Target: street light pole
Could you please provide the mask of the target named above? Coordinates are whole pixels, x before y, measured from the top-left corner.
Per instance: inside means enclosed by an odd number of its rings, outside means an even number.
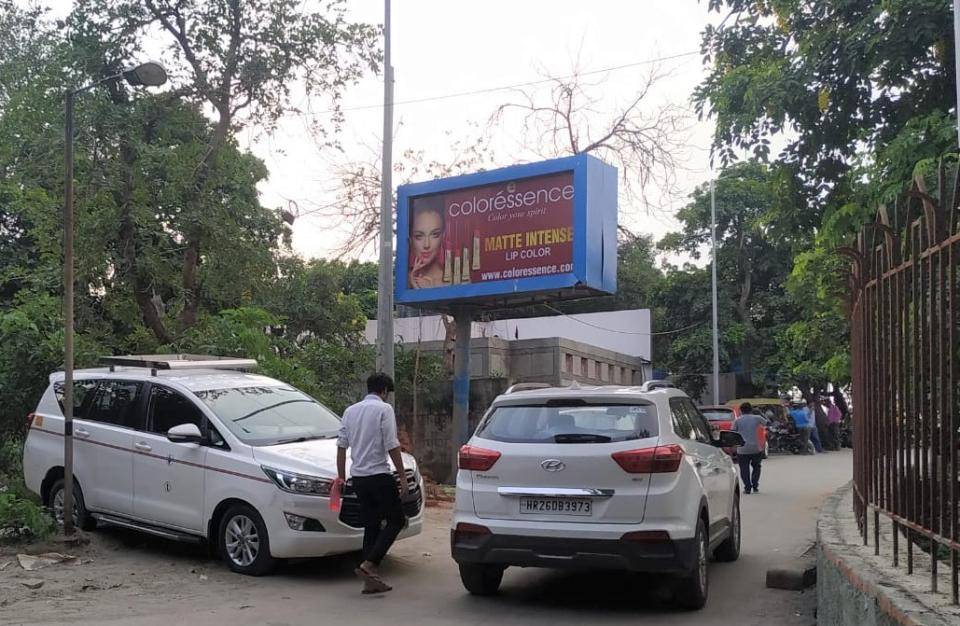
[[[719,373],[718,308],[717,271],[716,214],[715,191],[715,180],[711,177],[710,184],[711,208],[712,283],[712,335],[713,367],[712,371],[713,381],[713,405],[719,405]]]
[[[392,162],[393,96],[393,69],[391,63],[391,27],[390,0],[384,0],[384,106],[381,181],[380,242],[380,258],[378,280],[378,332],[377,369],[394,378],[394,339],[393,308],[394,292],[393,277]]]
[[[65,141],[64,154],[65,180],[63,222],[64,265],[63,276],[64,356],[63,408],[64,424],[64,486],[62,516],[64,535],[71,535],[74,531],[73,511],[74,507],[73,478],[74,340],[74,141],[74,108],[76,96],[109,81],[124,78],[130,85],[157,86],[166,83],[167,75],[163,66],[155,62],[147,62],[133,68],[105,78],[81,88],[68,90],[65,96]]]

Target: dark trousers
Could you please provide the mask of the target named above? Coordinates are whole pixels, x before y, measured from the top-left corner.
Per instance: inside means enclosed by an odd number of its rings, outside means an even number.
[[[738,458],[742,480],[744,485],[744,488],[747,492],[758,489],[761,471],[762,459],[762,453],[755,453],[753,454],[739,454]]]
[[[353,486],[359,501],[361,517],[364,524],[363,559],[379,565],[403,528],[406,520],[403,511],[395,478],[389,474],[378,474],[373,476],[352,478]]]
[[[831,444],[831,450],[839,450],[841,447],[840,426],[840,422],[829,423],[828,429],[830,434]]]

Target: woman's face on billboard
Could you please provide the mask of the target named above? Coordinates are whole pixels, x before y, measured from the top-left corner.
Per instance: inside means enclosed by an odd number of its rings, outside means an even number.
[[[443,221],[439,212],[433,211],[422,211],[415,214],[412,227],[412,246],[414,250],[415,259],[421,267],[428,265],[436,260],[443,235]]]

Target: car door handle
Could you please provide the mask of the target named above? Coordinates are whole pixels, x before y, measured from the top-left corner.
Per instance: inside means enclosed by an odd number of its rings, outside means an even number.
[[[152,447],[144,442],[135,442],[134,447],[138,450],[146,452],[152,451]]]
[[[78,428],[74,430],[74,434],[79,437],[84,438],[85,438],[89,437],[91,433],[90,432],[86,430],[81,428]]]

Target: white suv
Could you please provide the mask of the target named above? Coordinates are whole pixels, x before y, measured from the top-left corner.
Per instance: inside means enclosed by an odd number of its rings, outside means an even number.
[[[451,534],[452,552],[467,591],[481,595],[496,593],[506,566],[561,568],[612,569],[675,574],[678,578],[677,599],[686,608],[702,608],[708,593],[707,560],[711,551],[717,560],[737,560],[740,549],[739,485],[733,462],[721,447],[743,443],[740,435],[724,430],[713,440],[711,429],[690,398],[677,389],[650,383],[642,387],[592,387],[542,388],[504,393],[495,400],[469,442],[460,451],[455,510]]]
[[[99,523],[131,528],[174,540],[207,541],[234,571],[254,575],[266,574],[279,558],[314,557],[360,550],[363,532],[358,503],[348,481],[339,514],[329,510],[329,492],[336,473],[336,438],[341,420],[323,405],[287,384],[263,376],[224,368],[255,365],[256,361],[202,361],[173,358],[128,359],[114,357],[113,362],[143,364],[77,371],[74,388],[74,523],[88,529]],[[62,520],[64,476],[63,372],[50,376],[50,383],[31,419],[23,457],[25,481]],[[409,524],[400,537],[419,534],[422,524],[422,484],[415,460],[404,454],[406,480],[413,484],[418,497],[404,505]]]

